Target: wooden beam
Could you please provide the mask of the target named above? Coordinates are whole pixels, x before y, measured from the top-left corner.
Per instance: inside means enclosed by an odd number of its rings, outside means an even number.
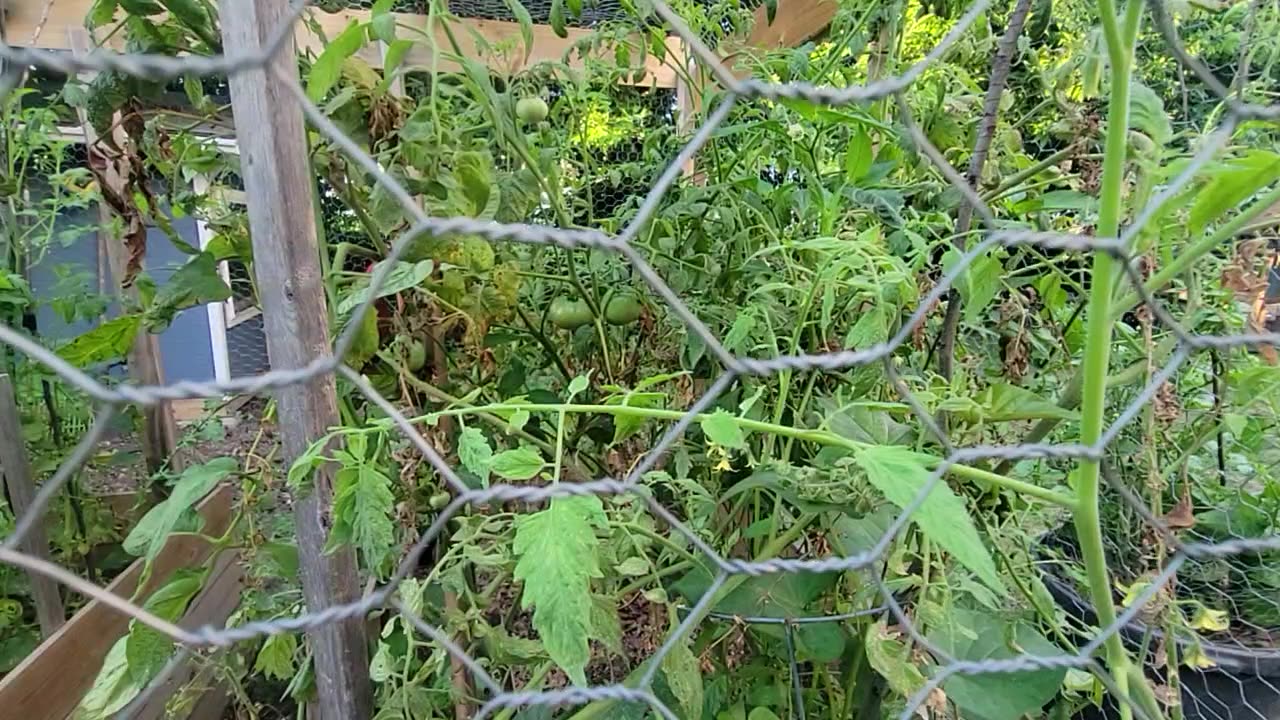
[[[235,74],[229,78],[235,126],[254,129],[238,135],[253,253],[271,369],[296,370],[332,352],[313,201],[315,177],[311,167],[302,113],[288,86],[299,81],[293,53],[280,52],[264,66]],[[361,590],[354,551],[349,545],[325,552],[331,524],[335,471],[330,463],[313,471],[309,490],[292,498],[304,597],[310,613],[359,600]],[[353,616],[320,624],[309,632],[318,698],[315,717],[327,720],[370,718],[372,699],[365,617]],[[323,373],[275,392],[285,466],[303,454],[315,440],[340,423],[333,373]],[[288,13],[288,0],[221,0],[221,28],[226,51],[231,54],[259,53]]]
[[[116,641],[127,632],[130,617],[94,599],[84,607],[0,681],[0,706],[3,716],[33,720],[66,720],[92,686],[107,654]],[[207,559],[212,548],[206,540],[193,534],[170,538],[153,562],[145,584],[139,588],[145,564],[143,559],[136,560],[106,588],[107,592],[123,598],[138,598],[139,604],[178,569],[199,566]],[[225,532],[231,517],[233,487],[224,484],[198,505],[197,509],[204,519],[203,532],[215,537]]]
[[[776,13],[772,24],[768,23],[766,7],[762,4],[755,10],[755,24],[744,44],[750,47],[767,50],[798,46],[822,34],[833,20],[839,7],[835,0],[777,0]]]
[[[15,518],[24,517],[35,496],[35,487],[22,429],[22,422],[9,375],[0,375],[0,463],[11,509]],[[37,572],[28,571],[32,596],[43,637],[48,638],[62,626],[66,619],[58,582]],[[42,519],[35,522],[22,540],[19,548],[29,556],[45,560],[52,560],[45,525]]]
[[[593,31],[567,27],[567,37],[561,39],[546,25],[533,25],[533,46],[527,61],[524,57],[522,33],[518,23],[491,20],[459,18],[451,22],[449,27],[458,41],[462,55],[503,73],[514,73],[541,62],[559,62],[573,51],[568,63],[573,69],[584,65],[574,46],[594,35]],[[20,2],[3,21],[9,43],[19,46],[33,44],[46,49],[69,50],[68,34],[71,29],[82,31],[93,0],[51,0],[47,20],[43,13],[43,1]],[[305,23],[298,23],[296,38],[297,48],[319,54],[323,50],[327,39],[333,39],[353,22],[369,22],[370,11],[353,9],[330,13],[313,9],[310,19],[321,33],[316,35]],[[645,53],[644,74],[638,78],[631,72],[623,79],[624,84],[672,88],[676,87],[676,73],[671,64],[678,56],[679,40],[673,37],[668,43],[667,59],[661,61],[651,53]],[[433,34],[435,48],[439,49],[438,69],[448,72],[459,70],[460,65],[452,59],[451,45],[444,28],[438,23]],[[435,62],[433,49],[424,42],[415,45],[403,60],[403,68],[416,70],[430,70]],[[405,28],[426,31],[427,15],[396,13],[398,22]],[[382,67],[383,53],[379,43],[369,43],[359,55],[374,67]],[[628,43],[638,48],[631,57],[640,58],[639,46],[648,42],[644,36],[638,35]],[[613,49],[611,45],[594,51],[604,60],[613,61]],[[122,33],[115,33],[107,47],[122,50]],[[480,48],[482,44],[503,49],[501,53]]]

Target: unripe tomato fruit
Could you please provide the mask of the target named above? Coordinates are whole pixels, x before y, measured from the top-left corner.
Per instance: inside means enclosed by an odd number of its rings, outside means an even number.
[[[552,302],[549,312],[549,318],[554,325],[562,329],[573,330],[591,322],[593,318],[590,308],[585,301],[559,297]]]
[[[526,97],[517,101],[516,108],[516,112],[517,116],[522,123],[530,125],[538,123],[546,119],[549,112],[549,108],[546,102],[540,98],[534,97]]]
[[[636,297],[629,293],[621,293],[611,298],[608,302],[605,309],[605,320],[614,325],[625,325],[630,324],[638,320],[641,314],[642,308]]]

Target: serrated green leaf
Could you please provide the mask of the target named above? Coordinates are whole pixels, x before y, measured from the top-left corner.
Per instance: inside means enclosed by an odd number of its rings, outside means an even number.
[[[366,40],[365,27],[353,19],[346,29],[336,37],[331,40],[312,65],[308,74],[306,90],[308,98],[314,103],[319,103],[340,79],[344,62],[362,48]]]
[[[1003,265],[990,251],[973,259],[956,280],[955,286],[964,303],[964,321],[969,324],[978,323],[987,307],[999,292],[1002,286]],[[944,254],[942,263],[945,271],[949,272],[962,255],[953,249]]]
[[[645,558],[637,556],[633,556],[628,558],[618,565],[616,569],[619,574],[626,576],[641,576],[651,573],[651,565]]]
[[[330,548],[347,541],[359,550],[369,568],[380,573],[394,550],[395,538],[393,516],[395,497],[391,490],[392,480],[377,467],[367,462],[361,462],[354,466],[346,466],[337,473],[333,505],[334,525],[331,531]]]
[[[884,620],[881,620],[867,629],[864,644],[867,659],[872,668],[884,678],[894,693],[903,697],[911,697],[924,686],[926,679],[910,656],[910,649],[900,635],[889,630]]]
[[[510,480],[525,480],[533,477],[546,465],[538,451],[529,447],[521,447],[501,452],[494,456],[490,464],[491,470],[502,478]]]
[[[58,349],[57,354],[71,364],[79,368],[84,368],[98,363],[121,359],[127,354],[141,328],[142,316],[135,314],[121,316],[105,322],[94,328],[80,335]]]
[[[911,518],[923,532],[993,590],[1002,594],[1004,589],[991,556],[975,527],[964,502],[944,481],[938,480],[932,487],[922,504],[916,509]],[[855,455],[855,461],[867,474],[868,480],[894,504],[903,509],[911,505],[932,479],[932,474],[924,463],[928,458],[901,446],[869,446]]]
[[[624,653],[623,642],[623,633],[616,603],[613,597],[597,596],[592,596],[591,625],[592,637],[613,653],[620,655]]]
[[[493,456],[493,451],[484,435],[478,428],[470,427],[464,427],[459,436],[457,452],[463,467],[480,478],[487,485],[490,472],[490,467]]]
[[[726,448],[737,449],[742,449],[746,447],[745,438],[735,416],[722,409],[718,409],[701,420],[700,425],[707,438],[716,444]]]
[[[239,468],[235,458],[219,457],[200,465],[189,466],[178,479],[170,496],[147,512],[125,539],[123,549],[131,554],[145,557],[149,562],[157,555],[184,515],[222,480]]]
[[[687,637],[674,645],[662,659],[661,668],[669,688],[683,711],[679,716],[696,720],[702,716],[704,696],[703,680],[699,660],[690,647],[690,642]]]
[[[282,680],[292,677],[295,672],[294,657],[297,647],[297,638],[291,633],[282,633],[268,638],[263,644],[255,660],[254,671],[263,673],[266,677]]]
[[[607,399],[605,404],[644,408],[659,408],[666,402],[666,395],[662,393],[649,393],[633,391],[621,396],[614,396]],[[648,421],[646,417],[620,414],[613,417],[614,434],[610,444],[616,445],[639,431]]]
[[[859,128],[852,136],[846,150],[844,168],[847,180],[853,182],[865,176],[871,167],[873,159],[873,151],[872,142],[865,129]]]
[[[109,23],[113,20],[119,5],[118,0],[95,0],[89,11],[86,18],[86,25],[91,29]]]
[[[513,576],[524,583],[521,606],[525,609],[534,608],[533,625],[549,655],[578,686],[586,685],[585,667],[590,658],[589,644],[592,601],[590,580],[604,576],[599,567],[599,543],[594,529],[607,523],[600,499],[594,496],[554,498],[548,509],[517,519],[513,550],[519,558]]]
[[[1074,411],[1063,408],[1054,403],[1044,399],[1029,390],[1006,383],[1002,383],[988,388],[977,398],[981,418],[973,418],[993,422],[999,422],[1050,418],[1064,420],[1073,420],[1078,416]]]
[[[1197,194],[1188,219],[1189,229],[1193,235],[1201,233],[1206,226],[1260,189],[1280,177],[1280,155],[1270,151],[1258,149],[1224,162],[1210,177]]]

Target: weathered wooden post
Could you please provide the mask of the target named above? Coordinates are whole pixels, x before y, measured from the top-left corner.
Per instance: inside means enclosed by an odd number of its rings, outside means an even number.
[[[0,464],[12,511],[17,519],[27,512],[36,494],[24,441],[20,416],[9,375],[0,375]],[[39,625],[44,637],[48,639],[65,621],[65,613],[57,581],[38,573],[28,572]],[[19,548],[28,555],[47,561],[51,560],[48,539],[43,522],[36,521],[22,540]]]
[[[248,205],[255,274],[260,291],[270,364],[274,370],[299,368],[331,351],[328,318],[318,253],[311,175],[302,113],[282,79],[298,79],[296,52],[290,42],[264,67],[231,74],[230,82],[234,120]],[[325,466],[314,472],[311,492],[293,501],[304,594],[309,612],[359,599],[360,590],[354,551],[346,547],[330,553],[323,552],[330,521],[334,474]],[[335,720],[360,720],[371,715],[368,649],[364,618],[355,617],[325,624],[310,631],[320,717]],[[327,374],[276,391],[277,415],[287,465],[339,420],[334,378]],[[221,0],[221,30],[227,55],[242,55],[260,52],[289,16],[288,0]]]

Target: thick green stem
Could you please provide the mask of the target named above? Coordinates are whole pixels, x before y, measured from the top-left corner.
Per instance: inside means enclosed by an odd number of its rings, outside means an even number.
[[[412,419],[409,422],[421,422],[431,418],[512,411],[520,409],[530,412],[585,413],[678,421],[686,415],[685,411],[617,405],[531,403],[499,403],[491,405],[455,408]],[[1075,498],[1053,490],[978,468],[958,464],[948,467],[948,473],[968,480],[996,485],[1017,493],[1070,509],[1075,507]],[[808,429],[736,417],[734,421],[741,429],[825,445],[841,447],[857,453],[868,446],[828,431]],[[700,421],[710,416],[706,413],[693,416]],[[942,459],[934,458],[933,467],[940,466]]]
[[[1130,0],[1123,26],[1118,22],[1114,0],[1097,0],[1110,62],[1111,78],[1103,172],[1097,235],[1108,239],[1118,235],[1122,211],[1125,179],[1131,76],[1134,47],[1141,9],[1141,0]],[[1104,431],[1106,401],[1106,384],[1112,337],[1112,312],[1113,294],[1118,268],[1116,258],[1107,253],[1095,253],[1087,313],[1086,342],[1083,366],[1080,442],[1088,447],[1096,444]],[[1079,469],[1074,522],[1099,627],[1110,628],[1117,620],[1101,530],[1099,506],[1099,463],[1094,460],[1082,460]],[[1118,633],[1112,632],[1105,643],[1108,665],[1120,693],[1128,696],[1131,661]],[[1132,707],[1121,701],[1120,707],[1122,720],[1132,719]]]

